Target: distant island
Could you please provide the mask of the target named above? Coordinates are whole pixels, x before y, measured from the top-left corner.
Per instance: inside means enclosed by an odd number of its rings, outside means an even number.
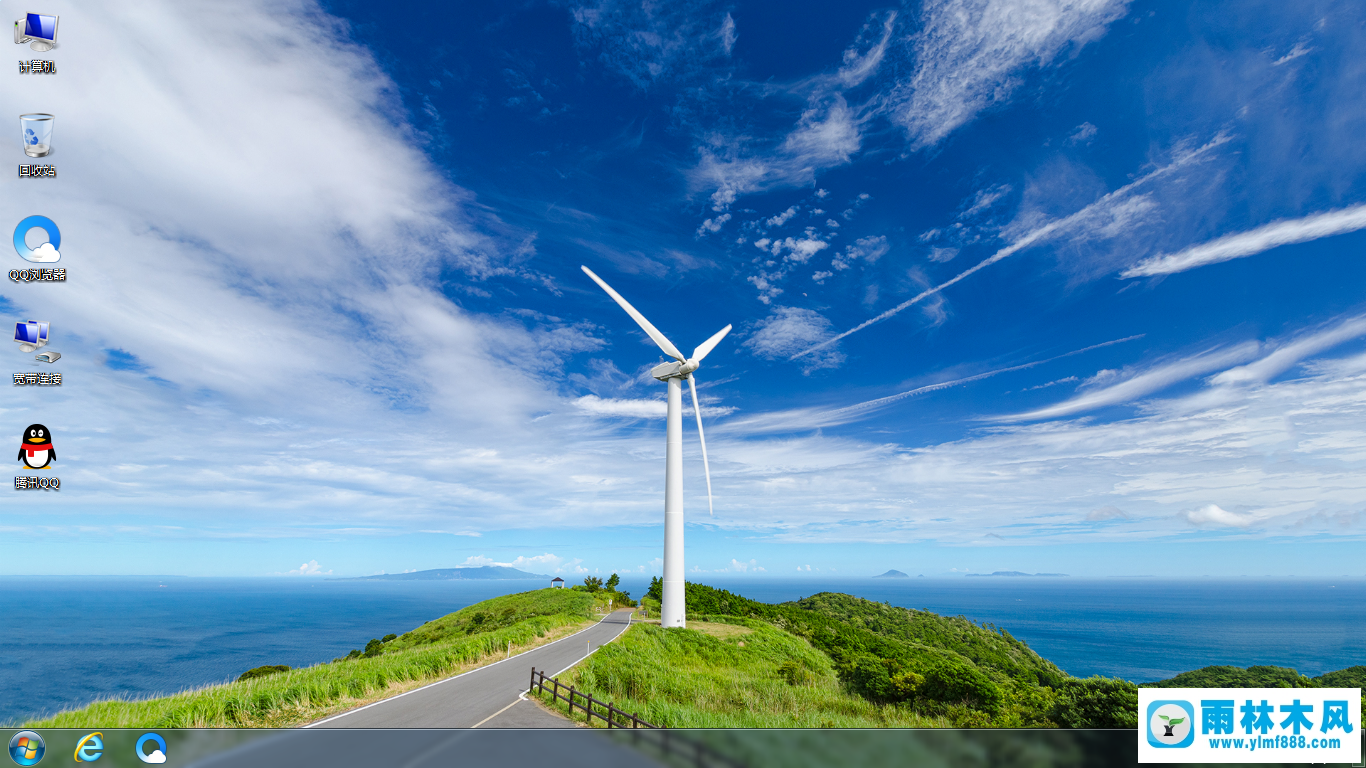
[[[889,570],[886,572],[873,577],[871,578],[910,578],[908,574],[895,570]]]
[[[973,577],[1065,577],[1069,574],[1053,573],[1038,573],[1032,574],[1016,571],[997,571],[989,574],[973,573],[967,573],[966,576]]]
[[[404,573],[382,574],[336,580],[510,580],[551,579],[548,575],[530,573],[509,567],[499,566],[482,566],[427,570]]]

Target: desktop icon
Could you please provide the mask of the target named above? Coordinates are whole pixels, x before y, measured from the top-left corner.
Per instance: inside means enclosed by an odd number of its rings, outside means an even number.
[[[42,352],[35,356],[35,361],[49,363],[49,364],[54,363],[61,358],[61,353],[49,350]]]
[[[102,756],[104,748],[102,732],[95,732],[85,736],[78,742],[74,754],[75,762],[94,762]]]
[[[138,757],[142,762],[152,764],[159,764],[167,762],[167,746],[165,740],[159,735],[155,733],[146,733],[139,738],[135,747],[135,751]],[[150,752],[146,752],[148,742],[154,742],[155,746],[151,748]]]
[[[59,252],[61,237],[58,227],[51,219],[40,215],[32,215],[23,219],[15,229],[13,241],[17,253],[26,261],[38,263],[48,263],[57,262],[60,258]],[[35,248],[27,246],[26,237],[34,229],[41,229],[47,233],[48,241]]]
[[[15,342],[20,344],[21,352],[34,352],[48,343],[50,324],[45,322],[29,320],[16,322],[14,338]]]
[[[33,51],[44,52],[52,50],[55,45],[59,17],[54,15],[26,13],[25,18],[15,21],[14,32],[14,40],[15,44],[29,43]]]
[[[52,444],[50,431],[43,424],[34,424],[29,426],[21,436],[21,446],[18,452],[16,461],[22,461],[27,469],[43,469],[56,460],[55,451]]]
[[[11,738],[8,749],[12,759],[20,766],[32,766],[37,764],[43,757],[45,750],[45,745],[43,739],[33,731],[20,731]]]
[[[43,157],[51,153],[51,145],[54,116],[46,113],[30,113],[20,115],[21,127],[21,134],[23,141],[25,154],[31,157]]]

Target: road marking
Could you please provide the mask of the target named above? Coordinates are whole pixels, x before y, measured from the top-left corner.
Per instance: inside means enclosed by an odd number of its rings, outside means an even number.
[[[536,647],[520,653],[510,658],[497,661],[487,665],[470,670],[464,673],[431,683],[422,687],[351,710],[347,711],[308,725],[302,726],[304,728],[312,728],[364,710],[376,706],[393,701],[413,693],[471,674],[505,663],[526,654],[546,648],[565,641],[596,628],[606,621],[613,614],[608,614],[595,624],[571,635],[541,646]],[[566,670],[573,667],[572,663]],[[564,670],[556,674],[561,674]]]
[[[519,693],[519,697],[511,703],[504,707],[504,708],[475,724],[470,728],[477,728],[485,723],[501,714],[517,704],[518,703],[523,700],[521,695]]]

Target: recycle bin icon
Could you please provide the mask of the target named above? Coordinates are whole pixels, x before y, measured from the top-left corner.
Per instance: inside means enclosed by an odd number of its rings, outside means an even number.
[[[38,113],[20,115],[25,154],[31,157],[43,157],[49,154],[51,150],[51,138],[54,118],[52,114]]]

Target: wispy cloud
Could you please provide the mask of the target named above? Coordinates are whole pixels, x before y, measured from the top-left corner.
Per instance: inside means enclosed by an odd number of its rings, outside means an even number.
[[[573,401],[574,405],[584,413],[594,416],[636,418],[664,418],[667,413],[667,404],[664,400],[603,398],[593,395],[586,395]],[[704,416],[708,417],[729,415],[735,411],[734,407],[708,404],[705,398],[700,398]],[[683,406],[683,414],[692,414],[691,404]]]
[[[1164,254],[1147,259],[1121,273],[1121,277],[1130,278],[1178,273],[1192,269],[1257,254],[1284,245],[1300,243],[1352,232],[1366,228],[1366,203],[1297,219],[1280,220],[1248,231],[1228,235],[1209,242],[1191,247],[1174,254]]]
[[[576,4],[571,10],[575,40],[580,49],[593,53],[600,62],[641,89],[646,90],[662,81],[685,80],[702,75],[706,64],[729,56],[738,35],[735,19],[719,3],[701,2],[643,3],[616,0],[593,0]]]
[[[1101,37],[1109,24],[1126,14],[1127,0],[944,0],[926,3],[921,16],[921,30],[914,38],[915,69],[910,81],[894,89],[888,98],[894,120],[904,127],[915,150],[934,145],[985,109],[1006,99],[1020,83],[1019,72],[1027,67],[1043,67]]]
[[[842,333],[836,335],[792,356],[793,360],[833,344],[870,326],[885,320],[963,280],[979,271],[1021,251],[1104,218],[1111,218],[1114,210],[1131,203],[1129,195],[1142,186],[1202,159],[1215,148],[1227,142],[1229,137],[1221,134],[1196,150],[1180,153],[1169,163],[1112,192],[1069,216],[1036,226],[986,259],[946,281],[925,290],[906,301]]]
[[[1236,365],[1253,358],[1261,347],[1256,341],[1249,341],[1227,348],[1217,349],[1160,365],[1129,375],[1120,374],[1122,381],[1084,393],[1058,404],[1029,412],[998,418],[1002,421],[1026,421],[1057,418],[1112,405],[1127,403],[1162,390],[1176,383]]]
[[[1307,358],[1318,354],[1350,340],[1366,336],[1366,316],[1354,316],[1320,329],[1297,336],[1287,341],[1272,345],[1274,350],[1252,363],[1225,371],[1213,377],[1211,383],[1217,385],[1229,385],[1268,381]]]
[[[1011,372],[1030,369],[1044,364],[1094,350],[1143,338],[1143,333],[1093,345],[1045,359],[918,387],[892,395],[838,408],[828,409],[809,408],[757,414],[730,422],[726,428],[748,433],[800,430],[842,425],[871,416],[873,412],[901,400],[963,385]]]
[[[761,358],[774,359],[789,356],[793,350],[804,348],[831,334],[831,325],[828,319],[811,309],[778,306],[762,321],[741,345]],[[838,367],[845,359],[843,354],[833,349],[824,349],[821,354],[811,356],[807,370]]]

